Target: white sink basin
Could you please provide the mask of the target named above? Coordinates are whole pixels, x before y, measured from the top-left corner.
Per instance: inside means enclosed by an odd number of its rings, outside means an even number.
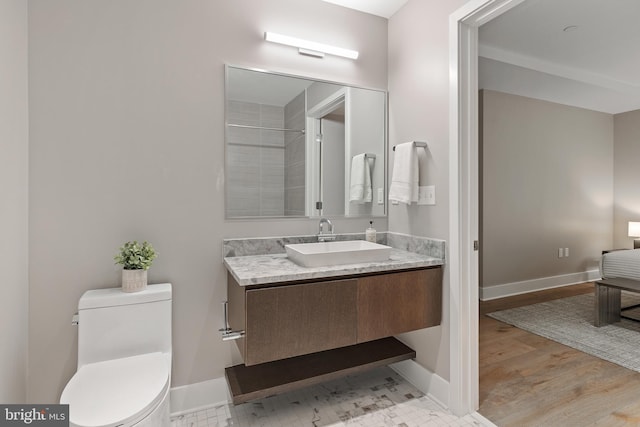
[[[391,251],[391,247],[379,244],[361,240],[356,240],[352,241],[338,241],[296,244],[285,245],[286,252],[289,259],[302,266],[307,267],[316,267],[359,263],[383,261],[389,259]]]

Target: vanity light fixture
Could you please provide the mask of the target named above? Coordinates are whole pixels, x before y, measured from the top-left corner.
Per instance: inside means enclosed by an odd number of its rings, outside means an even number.
[[[357,59],[359,55],[358,51],[338,47],[301,39],[272,32],[265,32],[264,35],[266,41],[277,43],[290,46],[297,47],[300,54],[323,58],[325,54],[329,54],[343,57],[351,59]]]

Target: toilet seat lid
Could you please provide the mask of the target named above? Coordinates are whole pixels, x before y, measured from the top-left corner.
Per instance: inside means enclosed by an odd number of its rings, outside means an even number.
[[[71,423],[82,426],[103,427],[115,426],[133,421],[151,411],[163,398],[170,381],[171,358],[169,354],[159,352],[88,364],[81,367],[71,379],[65,388],[60,399],[61,403],[69,405]]]

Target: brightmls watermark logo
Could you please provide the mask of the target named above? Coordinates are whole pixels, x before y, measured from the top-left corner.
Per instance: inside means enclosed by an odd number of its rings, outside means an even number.
[[[37,405],[17,405],[0,405],[0,427],[30,426],[47,427],[69,427],[69,405],[63,404]]]

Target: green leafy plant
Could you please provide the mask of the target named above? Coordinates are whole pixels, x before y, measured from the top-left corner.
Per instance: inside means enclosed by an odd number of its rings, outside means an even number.
[[[151,244],[145,241],[140,245],[136,240],[131,242],[127,242],[122,246],[120,247],[119,252],[114,258],[116,264],[121,264],[125,270],[135,270],[139,269],[148,270],[157,256],[157,254]]]

